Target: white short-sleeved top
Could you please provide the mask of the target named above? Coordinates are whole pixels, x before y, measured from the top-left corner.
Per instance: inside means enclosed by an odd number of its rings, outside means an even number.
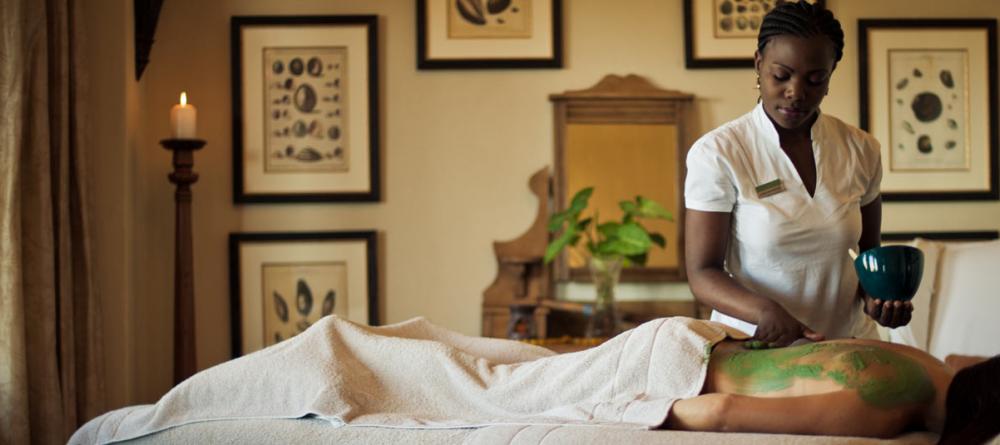
[[[876,199],[880,194],[881,169],[880,146],[872,136],[831,116],[820,114],[811,128],[812,146],[816,167],[815,196],[810,196],[791,161],[780,147],[778,132],[759,103],[751,112],[714,130],[700,138],[688,152],[685,191],[686,208],[695,210],[733,213],[725,269],[743,286],[778,303],[805,325],[829,338],[879,338],[874,322],[862,312],[860,302],[855,296],[858,280],[848,253],[849,248],[857,250],[862,228],[860,208]],[[712,319],[753,334],[756,326],[714,311]],[[785,191],[759,198],[756,187],[780,179]]]

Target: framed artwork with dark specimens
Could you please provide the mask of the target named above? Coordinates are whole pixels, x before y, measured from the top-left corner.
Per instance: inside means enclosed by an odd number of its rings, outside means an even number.
[[[994,230],[989,231],[940,231],[918,232],[883,232],[881,237],[883,242],[893,243],[908,242],[918,238],[937,241],[978,241],[995,240],[1000,238],[1000,232]]]
[[[272,345],[296,335],[324,316],[333,315],[358,323],[378,325],[376,239],[375,231],[355,231],[351,232],[280,233],[231,233],[229,237],[229,252],[233,357],[240,356]]]
[[[884,200],[917,201],[942,200],[998,200],[997,59],[997,21],[993,19],[859,19],[860,125],[881,142],[883,172],[882,191]]]
[[[380,200],[377,41],[377,16],[234,16],[231,20],[231,43],[234,197],[236,203],[320,202],[337,201],[376,201]]]
[[[757,37],[764,15],[785,0],[684,0],[685,63],[687,68],[753,68],[753,53],[757,48]],[[808,2],[825,8],[825,0],[809,0]]]
[[[562,0],[417,0],[417,69],[562,68]]]

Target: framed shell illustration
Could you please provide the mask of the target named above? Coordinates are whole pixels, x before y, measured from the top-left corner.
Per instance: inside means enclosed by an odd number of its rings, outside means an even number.
[[[757,43],[757,36],[764,17],[768,12],[787,0],[683,0],[686,68],[744,68],[753,66],[753,56]],[[826,0],[808,0],[808,2],[821,7],[826,7]]]
[[[417,39],[418,69],[481,69],[504,68],[562,68],[562,0],[417,0]]]
[[[373,16],[245,16],[232,18],[233,135],[234,143],[234,201],[238,203],[338,201],[376,201],[380,199],[378,150],[377,49],[377,18]]]
[[[890,171],[918,171],[923,170],[968,171],[970,167],[970,135],[967,96],[969,53],[964,49],[922,50],[889,50],[890,102],[889,112],[890,118],[888,167]]]
[[[354,232],[276,233],[231,233],[229,237],[233,356],[239,356],[283,341],[304,331],[321,318],[332,315],[358,323],[378,325],[376,239],[375,231]]]
[[[881,143],[883,170],[882,191],[884,200],[998,200],[997,59],[996,19],[929,19],[859,20],[860,112],[861,127],[874,135]]]

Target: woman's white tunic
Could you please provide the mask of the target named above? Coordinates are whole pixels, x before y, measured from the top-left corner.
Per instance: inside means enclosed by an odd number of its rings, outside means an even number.
[[[862,312],[861,303],[855,296],[858,281],[847,249],[857,249],[862,227],[860,208],[876,199],[880,193],[881,165],[879,144],[872,136],[831,116],[820,114],[811,129],[813,153],[816,164],[815,196],[810,196],[791,161],[779,146],[779,134],[759,103],[753,111],[706,134],[693,145],[688,154],[685,199],[687,208],[700,211],[732,213],[731,231],[725,265],[726,270],[742,285],[781,304],[789,313],[813,330],[831,338],[857,337],[878,338],[874,322]],[[715,311],[712,318],[752,334],[756,326]],[[757,187],[779,179],[784,191],[760,197]]]

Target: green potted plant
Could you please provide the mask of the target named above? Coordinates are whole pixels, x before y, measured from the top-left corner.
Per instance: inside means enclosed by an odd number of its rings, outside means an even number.
[[[650,231],[639,222],[644,219],[673,220],[671,213],[658,203],[638,195],[633,201],[620,201],[619,206],[623,213],[620,221],[601,222],[595,210],[592,216],[581,218],[588,205],[594,188],[588,187],[576,192],[567,209],[551,216],[547,230],[559,234],[548,244],[544,257],[545,264],[550,263],[564,248],[573,247],[586,238],[585,248],[590,253],[588,262],[596,292],[596,299],[591,321],[588,325],[587,337],[609,337],[618,333],[620,322],[615,311],[614,292],[622,267],[646,264],[649,252],[653,246],[666,247],[666,239],[659,233]]]

